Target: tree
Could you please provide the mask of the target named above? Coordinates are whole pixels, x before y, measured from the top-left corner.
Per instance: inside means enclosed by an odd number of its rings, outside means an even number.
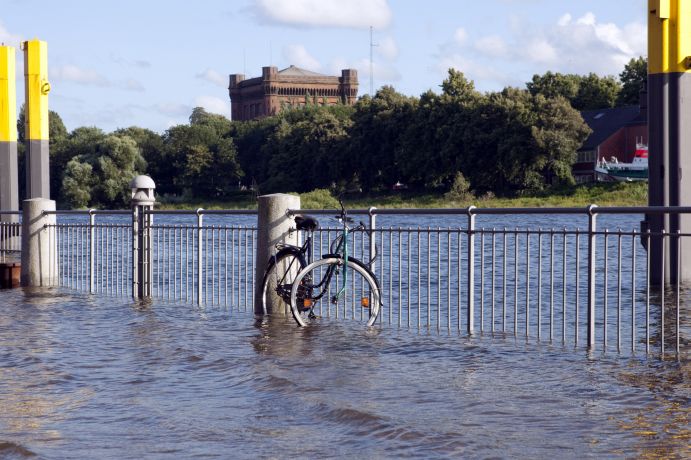
[[[259,185],[264,192],[281,191],[307,192],[319,188],[326,188],[341,177],[345,163],[345,142],[351,122],[349,117],[344,116],[345,112],[326,107],[312,105],[299,110],[289,112],[276,127],[264,146],[263,153],[268,159],[268,173],[267,180]]]
[[[416,98],[409,97],[396,92],[391,86],[384,86],[372,98],[365,96],[355,104],[355,111],[353,115],[353,127],[349,130],[350,138],[348,153],[340,167],[343,180],[350,181],[357,177],[364,190],[374,190],[389,187],[401,178],[401,166],[399,162],[404,148],[404,133],[410,124],[418,102]]]
[[[615,105],[621,86],[615,78],[610,76],[601,77],[593,73],[585,76],[547,72],[543,75],[534,75],[532,81],[526,84],[528,91],[534,96],[540,94],[547,98],[563,97],[568,100],[575,109],[582,110],[609,108]]]
[[[619,75],[619,79],[622,85],[617,101],[617,106],[634,105],[640,104],[640,90],[647,90],[647,58],[641,57],[636,58],[632,58]]]
[[[130,195],[129,183],[135,176],[145,172],[146,164],[134,140],[128,136],[115,134],[105,135],[97,128],[80,128],[71,134],[68,147],[73,152],[80,152],[69,160],[62,178],[63,198],[67,205],[74,207],[82,207],[87,205],[99,207],[118,208],[126,207],[129,203]]]
[[[573,107],[578,110],[590,110],[615,107],[618,95],[621,89],[620,83],[612,76],[601,77],[591,72],[588,76],[582,77],[577,95],[575,99],[571,101]]]
[[[147,163],[147,174],[151,176],[156,184],[156,190],[157,194],[173,193],[174,189],[173,182],[173,170],[171,161],[167,158],[162,136],[148,129],[133,126],[116,130],[113,134],[120,136],[128,136],[134,140],[142,157]]]
[[[578,94],[581,81],[581,77],[573,74],[568,74],[554,73],[549,71],[542,75],[534,75],[531,82],[526,83],[527,90],[534,96],[541,94],[547,98],[553,98],[559,96],[563,97],[570,101],[574,101]]]
[[[190,191],[197,197],[212,198],[218,199],[225,197],[236,188],[238,181],[243,175],[236,157],[236,150],[232,138],[222,137],[217,130],[218,126],[215,122],[196,122],[192,124],[175,126],[167,130],[163,137],[165,149],[164,157],[170,162],[173,181],[172,186],[175,193]]]

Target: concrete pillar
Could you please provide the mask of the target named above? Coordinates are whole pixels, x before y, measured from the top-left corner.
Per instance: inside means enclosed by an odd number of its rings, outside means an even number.
[[[285,214],[288,209],[300,209],[300,197],[286,194],[272,194],[258,197],[258,239],[256,253],[255,292],[255,314],[263,314],[261,294],[261,285],[268,260],[275,252],[275,244],[282,243],[298,245],[298,232],[290,232],[290,228],[294,228],[294,221]],[[270,313],[279,314],[284,312],[285,308],[270,308]]]
[[[57,286],[58,265],[57,260],[57,244],[54,226],[46,229],[45,225],[53,225],[57,222],[55,214],[45,215],[43,211],[55,211],[56,207],[55,201],[41,198],[23,200],[22,233],[21,278],[21,286],[38,287]]]
[[[16,88],[15,75],[16,65],[15,48],[10,46],[0,46],[0,210],[19,210],[18,187],[17,144]],[[0,222],[18,222],[18,215],[0,215]]]

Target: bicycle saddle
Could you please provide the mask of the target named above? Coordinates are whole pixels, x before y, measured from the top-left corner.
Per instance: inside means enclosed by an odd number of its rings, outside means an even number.
[[[294,218],[296,225],[297,230],[301,230],[314,231],[319,227],[319,223],[317,219],[311,216],[297,214]]]

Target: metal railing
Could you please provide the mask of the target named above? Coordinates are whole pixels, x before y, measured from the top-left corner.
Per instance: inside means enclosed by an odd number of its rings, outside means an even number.
[[[204,216],[255,216],[257,212],[247,211],[216,211],[199,209],[195,211],[148,211],[155,216],[186,216],[195,218],[194,224],[171,224],[155,223],[152,227],[153,263],[153,297],[162,299],[183,301],[203,305],[218,305],[231,306],[244,311],[253,310],[254,290],[255,253],[257,234],[256,228],[250,226],[204,225]]]
[[[0,222],[0,264],[9,261],[13,261],[19,258],[21,251],[21,224],[18,217],[15,219],[8,219],[12,216],[20,216],[22,212],[16,211],[8,211],[0,210],[0,214],[5,220]]]
[[[241,310],[252,309],[254,292],[254,249],[256,245],[256,228],[245,226],[203,225],[204,215],[228,216],[239,215],[257,215],[251,211],[208,211],[200,209],[195,211],[148,211],[147,213],[158,217],[150,227],[152,250],[152,297],[201,305],[220,305],[233,306]],[[61,220],[53,226],[58,256],[58,285],[92,293],[131,297],[133,293],[133,228],[131,211],[89,211],[53,211]],[[194,217],[194,223],[178,223],[171,217]]]
[[[666,248],[675,247],[677,280],[686,262],[680,256],[691,235],[642,232],[634,228],[623,230],[598,224],[597,216],[691,213],[691,208],[590,208],[483,209],[372,209],[350,210],[351,215],[365,214],[372,232],[354,232],[350,253],[371,265],[380,282],[384,304],[378,321],[381,326],[414,328],[422,330],[524,337],[558,344],[624,351],[688,351],[690,295],[680,282],[660,288],[655,285],[649,256],[643,246],[658,238]],[[220,305],[251,311],[255,293],[256,211],[148,211],[155,219],[150,228],[152,252],[152,297],[161,299],[207,305]],[[132,211],[57,211],[62,220],[55,225],[61,285],[94,293],[123,296],[132,296]],[[340,229],[326,227],[315,232],[314,255],[324,255]],[[577,222],[562,226],[541,227],[535,223],[557,214]],[[418,215],[428,220],[441,217],[446,225],[405,227]],[[334,214],[329,210],[287,211],[321,215]],[[395,225],[381,227],[376,218],[392,219]],[[524,220],[509,228],[508,221],[519,216]],[[317,312],[329,318],[330,311]]]
[[[351,215],[368,214],[377,251],[364,233],[355,234],[356,257],[367,261],[377,254],[372,265],[382,287],[383,307],[378,321],[381,325],[441,331],[500,334],[578,346],[650,351],[654,346],[661,350],[688,351],[690,295],[679,282],[659,288],[652,283],[650,258],[642,245],[649,247],[652,239],[660,238],[667,250],[675,242],[677,275],[672,278],[679,280],[685,261],[680,256],[682,247],[691,235],[642,232],[638,230],[598,229],[596,215],[674,213],[691,213],[691,208],[600,208],[592,206],[587,208],[483,209],[393,210],[350,210]],[[481,227],[475,221],[481,216],[557,215],[580,216],[586,228]],[[458,220],[458,227],[421,228],[381,227],[376,226],[376,216],[398,216],[403,215],[448,216]],[[322,229],[315,238],[315,254],[324,253],[336,229]],[[333,214],[322,210],[296,210],[291,213]]]

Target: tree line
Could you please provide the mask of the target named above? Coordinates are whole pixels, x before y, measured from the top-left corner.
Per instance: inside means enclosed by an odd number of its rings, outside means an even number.
[[[402,183],[413,190],[445,192],[471,189],[477,194],[509,195],[573,183],[571,169],[577,151],[590,132],[578,111],[636,104],[648,73],[645,58],[632,59],[617,78],[548,72],[534,77],[523,89],[508,87],[501,91],[482,93],[460,72],[450,68],[438,94],[430,90],[417,97],[406,96],[385,85],[374,96],[362,96],[354,106],[324,106],[317,104],[282,111],[278,115],[258,120],[239,122],[195,107],[187,124],[171,127],[162,134],[134,126],[107,133],[96,127],[79,127],[68,133],[58,114],[50,111],[51,191],[62,207],[126,207],[129,202],[129,182],[136,174],[149,174],[156,182],[158,196],[228,201],[242,189],[252,188],[256,193],[307,192],[316,189],[373,192],[391,189],[393,184]],[[21,110],[18,125],[20,136],[20,168],[23,168],[24,115]]]

